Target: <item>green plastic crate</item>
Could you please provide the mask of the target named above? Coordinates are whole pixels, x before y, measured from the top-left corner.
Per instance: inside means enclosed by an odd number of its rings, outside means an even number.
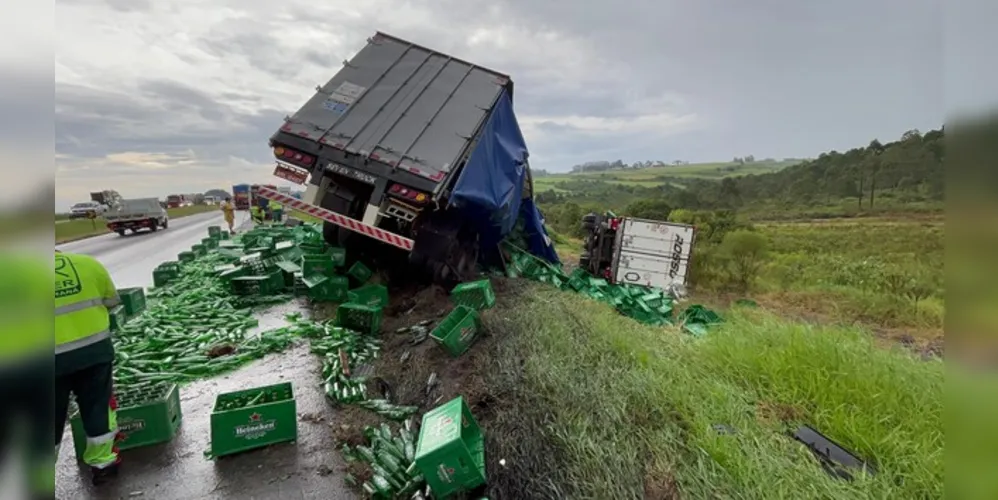
[[[203,256],[207,253],[207,249],[201,242],[196,244],[192,245],[191,250],[196,256]]]
[[[207,249],[214,249],[218,247],[218,240],[210,237],[202,239],[201,244]]]
[[[218,457],[297,439],[297,424],[296,403],[291,382],[267,386],[217,395],[210,418],[211,436],[211,456]],[[226,410],[227,405],[234,401],[251,399],[262,392],[278,395],[273,401]]]
[[[346,261],[346,251],[344,248],[336,247],[329,247],[325,252],[330,258],[333,262],[336,267],[340,267],[344,265]]]
[[[161,287],[166,285],[176,279],[179,275],[180,271],[179,262],[173,261],[168,261],[161,264],[154,269],[153,274],[153,282],[155,287]]]
[[[178,260],[185,263],[194,261],[198,255],[193,251],[183,251],[178,254]]]
[[[284,289],[285,283],[282,271],[278,269],[265,275],[243,276],[230,279],[230,288],[233,294],[238,295],[271,295],[279,293]]]
[[[480,318],[476,310],[466,306],[459,305],[430,333],[430,337],[442,346],[452,356],[456,357],[466,352],[478,336],[480,328]]]
[[[219,237],[222,233],[222,228],[219,226],[209,226],[207,230],[208,230],[208,233],[209,237],[215,237],[215,238]]]
[[[344,303],[337,307],[335,321],[335,325],[361,333],[374,334],[379,333],[382,319],[382,308],[362,304]]]
[[[128,315],[124,306],[120,305],[112,308],[108,311],[110,320],[110,329],[113,331],[120,331],[128,320]]]
[[[361,284],[366,282],[372,277],[373,273],[366,265],[358,261],[351,266],[347,272],[347,274]]]
[[[219,277],[223,282],[230,283],[233,278],[241,277],[246,276],[248,272],[247,268],[243,266],[232,265],[232,267],[219,273]]]
[[[460,493],[472,490],[486,483],[484,436],[477,422],[462,397],[458,397],[424,414],[414,460],[416,467],[426,480],[432,491],[434,498],[444,498]]]
[[[229,240],[230,236],[228,232],[223,232],[218,235],[220,240]]]
[[[119,450],[123,450],[167,442],[174,437],[182,421],[178,384],[167,383],[146,387],[141,389],[123,388],[115,394],[118,407],[116,414],[119,431],[117,445]],[[78,411],[74,404],[71,412],[70,423],[76,456],[81,461],[87,438]]]
[[[451,300],[457,305],[463,305],[478,310],[489,309],[495,305],[496,299],[490,280],[486,279],[476,281],[458,284],[451,292]]]
[[[141,287],[131,287],[117,290],[119,296],[125,309],[126,314],[130,317],[136,316],[145,310],[146,304],[144,289]]]
[[[360,304],[384,308],[388,305],[389,297],[387,289],[385,286],[377,284],[369,284],[349,291],[347,295],[349,303]]]
[[[347,295],[349,288],[349,280],[344,276],[337,275],[329,277],[322,276],[316,277],[305,277],[303,274],[302,278],[305,285],[308,289],[308,294],[309,298],[316,301],[333,302],[341,303],[347,299]]]
[[[307,277],[324,276],[332,276],[335,272],[335,265],[329,256],[324,254],[318,255],[313,255],[309,254],[302,257],[300,265],[303,275]]]

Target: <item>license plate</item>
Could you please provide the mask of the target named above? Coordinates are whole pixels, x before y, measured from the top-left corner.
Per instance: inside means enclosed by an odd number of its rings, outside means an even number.
[[[273,175],[297,184],[304,184],[306,181],[308,176],[308,172],[303,170],[290,167],[278,164],[276,167]]]
[[[333,163],[329,163],[326,168],[329,171],[367,183],[372,185],[376,183],[376,177],[372,175],[349,168]]]

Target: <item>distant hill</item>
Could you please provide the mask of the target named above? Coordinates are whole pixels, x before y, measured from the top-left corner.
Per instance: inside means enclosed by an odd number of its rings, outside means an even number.
[[[224,199],[224,198],[231,197],[230,193],[224,190],[218,189],[213,189],[205,192],[204,197],[211,196]]]
[[[772,159],[752,160],[738,159],[739,161],[692,164],[686,163],[675,165],[647,162],[647,166],[632,166],[625,168],[616,168],[604,170],[592,170],[607,162],[594,162],[576,167],[576,172],[561,174],[546,173],[540,176],[534,175],[535,191],[540,192],[566,189],[558,184],[565,182],[585,180],[601,181],[613,184],[640,187],[657,187],[669,184],[676,184],[677,178],[688,179],[720,179],[728,177],[770,173],[799,164],[804,160],[791,159],[777,160]],[[584,168],[588,170],[577,171]]]

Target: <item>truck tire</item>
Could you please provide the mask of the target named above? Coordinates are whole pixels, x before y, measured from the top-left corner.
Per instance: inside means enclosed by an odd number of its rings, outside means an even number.
[[[167,219],[165,219],[162,223],[162,227],[163,229],[167,229],[168,228],[168,224],[169,220]]]
[[[157,221],[156,220],[152,220],[151,222],[150,229],[151,232],[156,232],[158,229]]]
[[[125,235],[125,230],[123,229],[120,229],[116,230],[117,234],[121,237],[124,237]]]

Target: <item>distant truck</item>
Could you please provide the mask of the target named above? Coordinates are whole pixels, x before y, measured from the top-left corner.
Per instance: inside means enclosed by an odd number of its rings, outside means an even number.
[[[439,281],[451,282],[468,276],[482,256],[494,261],[501,243],[521,220],[529,252],[553,263],[558,261],[534,201],[528,151],[513,109],[513,83],[508,75],[379,32],[293,115],[269,139],[277,163],[274,176],[307,186],[298,208],[317,207],[324,210],[310,210],[324,220],[324,237],[328,243],[349,247],[358,238],[367,237],[409,252],[409,263],[427,270]],[[286,200],[283,194],[264,191],[264,195]]]
[[[190,199],[188,195],[178,194],[173,194],[168,196],[166,202],[168,208],[178,208],[192,205],[192,201]]]
[[[626,217],[618,217],[611,212],[603,214],[589,213],[582,218],[582,226],[587,234],[578,266],[595,276],[604,278],[612,283],[638,285],[666,290],[686,284],[696,230],[690,225]]]
[[[142,198],[140,199],[130,199],[122,200],[116,209],[105,212],[104,216],[108,229],[121,235],[125,237],[126,231],[137,232],[141,230],[155,231],[168,228],[169,219],[167,211],[161,205],[158,198]]]
[[[232,201],[236,210],[248,210],[250,206],[250,184],[239,184],[232,187],[233,197]]]
[[[258,205],[260,199],[259,188],[262,186],[258,184],[254,184],[250,186],[250,199],[251,205]],[[261,185],[267,188],[277,191],[277,187],[274,185]]]

